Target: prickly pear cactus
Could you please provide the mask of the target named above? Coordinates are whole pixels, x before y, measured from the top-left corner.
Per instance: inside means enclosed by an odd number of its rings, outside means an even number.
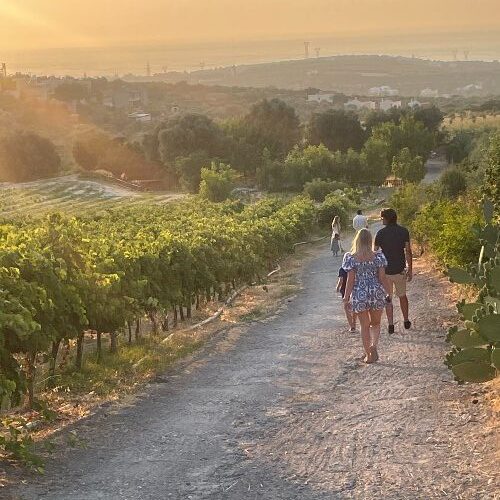
[[[447,354],[445,363],[452,371],[457,381],[462,382],[485,382],[494,378],[500,374],[500,226],[493,222],[493,211],[491,203],[486,201],[483,206],[483,211],[486,225],[478,231],[482,246],[477,265],[470,265],[467,269],[451,268],[447,271],[451,282],[478,287],[479,291],[477,302],[471,303],[461,302],[456,305],[463,323],[463,329],[456,326],[449,329],[447,339],[453,346],[451,351]]]

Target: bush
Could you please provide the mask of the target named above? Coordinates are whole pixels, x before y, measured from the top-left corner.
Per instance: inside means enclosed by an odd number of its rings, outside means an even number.
[[[352,201],[346,196],[335,194],[329,194],[318,209],[317,216],[318,224],[322,227],[329,227],[334,217],[339,215],[343,227],[347,226],[349,224],[350,214],[354,207]]]
[[[11,133],[0,138],[0,181],[15,182],[24,182],[48,177],[59,173],[61,161],[55,146],[50,140],[39,135],[31,132],[20,131]]]
[[[467,183],[465,174],[457,168],[452,168],[445,171],[441,176],[439,182],[442,194],[448,198],[455,198],[466,191],[467,187]]]
[[[404,225],[411,225],[418,214],[421,207],[431,199],[437,199],[437,195],[433,191],[433,187],[420,184],[414,184],[410,183],[396,190],[390,198],[389,203],[392,208],[397,212],[399,222]]]
[[[318,202],[322,202],[328,194],[332,193],[337,190],[342,190],[347,188],[347,184],[342,182],[328,180],[314,179],[306,183],[304,189],[304,194],[308,195],[312,199]]]
[[[470,199],[461,198],[452,201],[446,200],[436,203],[432,203],[425,205],[415,219],[413,226],[414,235],[416,239],[430,248],[443,264],[450,266],[462,266],[475,261],[480,250],[480,243],[475,230],[482,221],[481,212],[476,199]]]
[[[234,182],[237,175],[235,171],[228,165],[221,163],[217,164],[213,161],[210,168],[202,168],[201,172],[200,195],[205,198],[213,202],[220,202],[225,200],[229,197],[234,186]]]

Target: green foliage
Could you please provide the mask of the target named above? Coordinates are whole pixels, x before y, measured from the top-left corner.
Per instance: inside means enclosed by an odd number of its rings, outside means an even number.
[[[236,178],[237,174],[230,166],[225,164],[212,162],[211,167],[209,168],[202,168],[201,171],[200,196],[213,202],[221,202],[225,200],[229,197],[234,186],[234,182]]]
[[[177,176],[180,180],[181,186],[189,191],[189,192],[194,193],[198,192],[201,180],[201,171],[204,166],[211,164],[212,160],[205,151],[196,151],[185,157],[178,157],[175,162],[175,168]]]
[[[475,260],[481,246],[475,231],[482,219],[481,213],[476,200],[471,198],[433,202],[423,206],[412,224],[413,231],[416,239],[421,243],[429,246],[442,263],[448,266],[463,266]]]
[[[59,172],[61,162],[55,146],[50,140],[32,132],[22,131],[18,131],[8,133],[0,138],[0,182],[23,182],[40,179],[54,175]]]
[[[500,132],[498,132],[491,137],[486,157],[487,165],[483,187],[483,191],[486,197],[491,200],[498,214],[500,210]]]
[[[265,99],[253,105],[248,114],[243,117],[241,124],[243,129],[246,142],[255,146],[258,151],[262,151],[266,148],[269,152],[272,159],[281,158],[299,142],[301,135],[300,126],[300,122],[294,108],[279,99],[274,98],[270,100]]]
[[[332,194],[326,195],[325,199],[318,209],[317,216],[318,224],[322,227],[330,226],[332,221],[335,216],[339,216],[342,224],[344,227],[348,225],[351,212],[354,206],[353,202],[346,194]]]
[[[410,117],[403,117],[399,124],[389,122],[383,123],[375,127],[372,132],[372,137],[383,142],[387,148],[387,158],[391,159],[398,156],[401,150],[407,147],[412,157],[416,157],[427,158],[434,144],[434,136],[432,132],[425,128],[424,124]]]
[[[62,340],[80,338],[84,329],[116,334],[125,328],[128,321],[135,321],[146,315],[163,315],[174,307],[191,306],[195,296],[211,296],[222,287],[233,287],[259,279],[279,257],[291,250],[293,243],[306,234],[312,226],[316,213],[312,201],[304,197],[286,203],[268,199],[248,207],[236,202],[214,204],[197,198],[173,204],[159,205],[120,207],[95,215],[67,218],[54,214],[37,221],[20,221],[15,224],[0,226],[0,397],[4,406],[11,400],[16,404],[24,393],[32,393],[37,354],[54,350]],[[217,190],[220,176],[226,181],[234,175],[228,166],[221,165],[207,171],[207,183],[215,174]],[[21,356],[27,360],[25,371],[18,364]]]
[[[360,150],[366,138],[365,133],[361,125],[358,117],[355,113],[342,110],[331,109],[321,113],[314,113],[308,125],[307,132],[307,139],[310,144],[317,145],[324,144],[330,151],[340,151],[345,152],[350,149]]]
[[[335,181],[318,179],[314,179],[305,183],[304,190],[304,194],[308,195],[312,200],[319,202],[323,202],[325,198],[328,194],[332,193],[337,190],[343,190],[348,187],[346,183]]]
[[[441,191],[444,196],[450,198],[455,198],[465,192],[467,188],[467,182],[465,174],[460,170],[456,168],[450,168],[445,171],[441,176],[439,180]]]
[[[188,114],[173,118],[161,126],[158,131],[159,153],[162,161],[167,164],[179,157],[186,157],[197,151],[204,151],[211,159],[220,156],[224,147],[223,135],[221,129],[209,118],[203,115],[197,114]]]
[[[419,156],[413,156],[408,147],[404,147],[397,155],[393,157],[392,166],[391,165],[392,172],[395,176],[401,179],[405,182],[416,183],[420,182],[425,177],[425,168],[423,159]]]
[[[462,302],[456,305],[464,321],[465,328],[459,330],[457,326],[450,328],[447,339],[454,346],[446,358],[446,363],[452,370],[457,380],[473,382],[484,382],[495,378],[499,374],[500,348],[500,226],[494,225],[491,216],[491,207],[489,203],[484,203],[484,217],[487,223],[484,227],[478,230],[478,240],[483,245],[477,265],[471,265],[466,269],[452,268],[447,271],[451,281],[462,284],[475,285],[479,288],[479,300],[475,303],[468,303]],[[493,247],[490,256],[486,256],[485,248],[488,244]]]
[[[408,183],[394,191],[390,198],[390,206],[396,210],[399,222],[404,225],[411,225],[419,213],[421,207],[434,197],[432,191],[431,187],[421,184],[416,184]]]
[[[433,105],[429,107],[420,107],[413,111],[413,118],[417,121],[423,123],[426,128],[430,131],[437,132],[443,120],[444,116],[443,112],[437,107]]]
[[[27,466],[40,473],[44,473],[43,460],[33,452],[33,440],[28,429],[26,419],[21,417],[15,419],[6,417],[1,420],[0,431],[0,448],[9,454],[11,458],[18,461]]]

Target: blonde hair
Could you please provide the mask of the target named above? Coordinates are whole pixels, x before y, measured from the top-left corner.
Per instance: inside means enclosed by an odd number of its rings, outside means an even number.
[[[371,232],[368,229],[364,228],[358,231],[352,243],[351,254],[363,258],[370,258],[373,253],[373,240]]]

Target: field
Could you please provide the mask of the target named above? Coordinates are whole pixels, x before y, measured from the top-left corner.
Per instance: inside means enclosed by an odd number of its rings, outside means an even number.
[[[50,179],[18,184],[6,183],[0,184],[0,215],[8,218],[23,215],[40,216],[49,212],[58,211],[73,215],[86,211],[95,212],[123,204],[129,206],[144,203],[165,203],[183,197],[182,193],[161,193],[157,194],[137,192],[112,183],[81,179],[77,174]]]
[[[461,116],[449,117],[445,117],[443,121],[443,128],[451,130],[482,128],[500,128],[500,115],[494,114],[486,114],[488,115],[483,115],[473,116],[475,115],[460,117]]]

